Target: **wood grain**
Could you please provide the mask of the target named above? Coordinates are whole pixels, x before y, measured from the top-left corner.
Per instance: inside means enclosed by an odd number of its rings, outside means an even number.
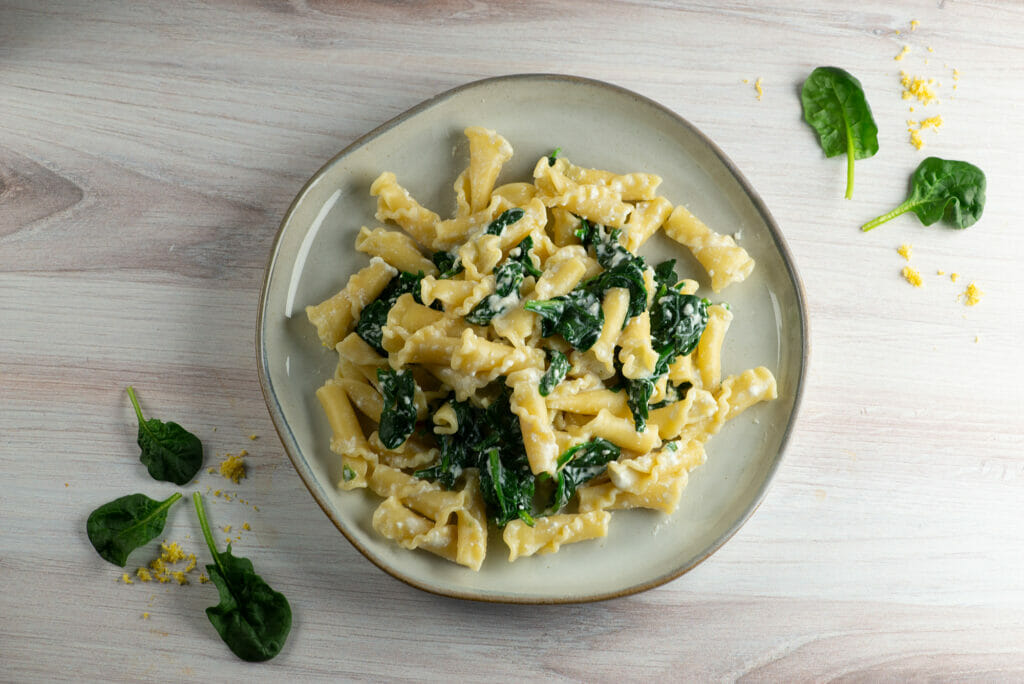
[[[1024,538],[1019,531],[1024,507],[1024,366],[1018,361],[1024,332],[1018,301],[1024,252],[1016,209],[1019,200],[1024,6],[1012,1],[810,3],[567,1],[529,3],[445,2],[42,2],[0,1],[0,544],[0,681],[266,678],[273,680],[831,680],[1019,680],[1024,677]],[[675,109],[712,137],[750,178],[782,226],[807,290],[813,350],[803,413],[771,492],[751,521],[710,560],[676,582],[642,595],[583,607],[511,607],[458,602],[417,592],[378,571],[343,540],[305,491],[275,439],[256,380],[253,339],[259,285],[277,223],[300,186],[324,161],[360,135],[429,96],[471,80],[508,72],[568,72],[624,85]],[[133,383],[148,410],[194,428],[215,459],[247,448],[251,475],[237,486],[206,472],[198,479],[215,525],[252,525],[235,547],[293,602],[295,629],[282,655],[256,670],[232,658],[202,613],[214,600],[210,586],[119,584],[117,569],[98,558],[84,536],[84,520],[94,506],[130,491],[171,492],[148,479],[139,463],[125,385]],[[824,158],[801,117],[796,93],[807,72],[821,64],[843,65],[863,81],[880,127],[881,154],[858,163],[855,200],[841,200],[844,164]],[[925,154],[971,160],[989,175],[988,204],[983,221],[965,232],[923,227],[906,217],[864,236],[855,227],[901,201],[910,172]],[[911,112],[900,95],[899,69],[940,80],[940,103]],[[199,552],[199,537],[189,504],[175,509],[166,535]],[[905,120],[936,114],[946,121],[919,152],[908,145]],[[907,241],[927,284],[917,290],[902,282],[896,247]],[[956,299],[970,280],[986,291],[981,304],[969,309]],[[217,488],[237,494],[249,504],[212,495]],[[751,83],[760,76],[766,94],[758,101]]]

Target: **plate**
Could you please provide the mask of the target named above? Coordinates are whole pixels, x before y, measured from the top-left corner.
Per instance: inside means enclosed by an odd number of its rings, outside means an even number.
[[[735,533],[758,506],[779,463],[797,413],[807,361],[807,325],[802,287],[780,231],[758,195],[723,153],[690,123],[658,103],[619,87],[573,76],[537,74],[499,77],[470,83],[432,98],[365,135],[329,161],[307,182],[287,211],[273,245],[260,299],[256,338],[259,376],[269,411],[287,453],[313,497],[346,538],[373,563],[400,580],[426,591],[459,598],[518,603],[571,603],[604,599],[650,589],[681,575],[708,557]],[[454,212],[453,179],[467,164],[468,150],[462,130],[471,124],[498,130],[516,150],[497,182],[529,180],[535,160],[558,146],[576,164],[620,171],[647,171],[664,177],[659,193],[691,210],[714,230],[734,234],[758,263],[751,277],[713,298],[729,302],[735,315],[722,356],[726,374],[765,364],[777,377],[780,398],[754,407],[730,423],[707,444],[708,463],[693,471],[678,510],[671,516],[644,510],[614,512],[607,538],[563,547],[558,553],[507,562],[507,550],[493,529],[485,565],[478,573],[423,552],[404,550],[371,530],[371,515],[379,500],[367,491],[338,491],[340,460],[328,450],[330,431],[314,392],[334,371],[337,355],[321,346],[303,308],[335,294],[367,259],[352,246],[360,225],[377,226],[369,185],[384,170],[393,171],[416,199],[444,216]],[[658,235],[641,252],[658,259],[677,257],[679,274],[700,280],[703,292],[710,292],[706,275],[685,249]]]

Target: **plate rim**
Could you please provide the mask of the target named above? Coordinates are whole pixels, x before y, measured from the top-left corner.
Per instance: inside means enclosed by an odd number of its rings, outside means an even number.
[[[628,596],[659,587],[684,575],[705,561],[732,538],[762,504],[772,481],[784,458],[802,402],[810,356],[810,341],[805,289],[781,230],[759,194],[739,169],[717,144],[687,119],[668,107],[640,93],[602,80],[560,73],[531,72],[495,76],[471,81],[439,93],[402,112],[354,140],[322,165],[303,185],[284,213],[274,237],[264,270],[257,310],[255,344],[258,380],[272,423],[285,452],[303,483],[323,512],[348,541],[368,560],[390,576],[415,588],[435,595],[487,603],[533,605],[574,604],[595,602]],[[617,590],[579,596],[537,597],[514,595],[488,595],[473,591],[447,591],[414,578],[376,559],[344,526],[310,480],[312,476],[299,462],[289,445],[296,442],[293,435],[288,441],[282,431],[291,432],[270,381],[266,363],[263,324],[271,276],[279,255],[284,231],[295,211],[313,186],[330,167],[379,136],[420,113],[465,91],[494,83],[513,81],[556,81],[606,89],[630,97],[671,117],[699,139],[723,165],[751,200],[755,210],[764,222],[785,266],[796,295],[801,342],[800,346],[801,362],[794,389],[794,404],[780,441],[778,452],[750,504],[722,536],[691,562],[653,579]]]

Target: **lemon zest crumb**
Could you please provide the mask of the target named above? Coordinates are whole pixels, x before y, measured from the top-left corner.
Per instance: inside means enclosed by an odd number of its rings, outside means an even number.
[[[906,55],[910,53],[910,46],[905,44],[903,47],[901,52],[893,58],[896,61],[902,61]]]
[[[226,454],[226,459],[220,463],[220,474],[227,479],[230,479],[233,483],[239,484],[240,479],[246,478],[246,467],[243,458],[248,453],[244,450],[238,455]]]
[[[909,266],[905,266],[901,272],[904,279],[913,286],[918,288],[923,286],[923,281],[919,272]]]
[[[121,579],[122,582],[129,585],[134,583],[128,574],[129,573],[123,573]]]
[[[912,252],[913,246],[908,243],[903,243],[897,250],[898,254],[908,261],[910,260]]]
[[[198,580],[200,584],[205,584],[210,582],[210,580],[205,573],[201,573],[199,576]]]
[[[179,585],[183,585],[188,584],[188,579],[183,571],[173,571],[171,574],[173,578],[177,581]]]
[[[148,620],[150,617],[150,613],[148,612],[143,612],[142,615],[142,619]]]
[[[977,285],[975,282],[971,282],[963,293],[964,303],[968,306],[975,306],[980,303],[983,292]]]
[[[940,276],[946,275],[946,273],[944,270],[940,269],[938,269],[936,273]]]
[[[222,528],[225,533],[229,533],[231,531],[232,527],[231,525],[226,525]]]
[[[143,582],[151,582],[153,578],[149,570],[145,568],[139,567],[136,571],[136,575],[139,580]]]
[[[907,99],[916,98],[921,104],[926,105],[939,102],[938,98],[933,87],[939,85],[932,79],[926,79],[923,77],[910,75],[905,71],[900,71],[901,83],[904,89],[902,93],[902,99]]]
[[[757,94],[757,101],[763,100],[762,99],[764,92],[762,84],[763,84],[763,79],[760,77],[758,77],[754,84],[755,89]]]
[[[254,441],[258,439],[258,435],[254,434],[250,434],[249,437],[250,440]]]
[[[916,20],[911,20],[910,24],[910,28],[911,32],[916,31],[920,24],[920,21]]]
[[[959,280],[960,274],[956,272],[950,273],[950,277],[951,281],[955,283]]]
[[[251,531],[251,527],[249,523],[248,522],[244,522],[242,528],[247,531]]]

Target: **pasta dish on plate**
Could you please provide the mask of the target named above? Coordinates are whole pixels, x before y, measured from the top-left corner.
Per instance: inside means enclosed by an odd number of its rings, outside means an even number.
[[[341,490],[367,489],[382,500],[371,517],[374,530],[404,548],[424,550],[478,571],[486,555],[489,530],[500,530],[511,560],[606,536],[614,509],[646,508],[669,514],[675,511],[691,471],[706,461],[704,445],[724,424],[757,402],[777,398],[776,378],[763,366],[724,376],[721,351],[733,314],[727,303],[714,303],[698,294],[698,281],[677,276],[674,259],[651,264],[637,252],[658,230],[688,249],[706,272],[714,294],[747,278],[756,264],[731,236],[713,231],[681,205],[656,194],[662,178],[649,173],[617,173],[574,165],[557,151],[536,161],[532,181],[496,185],[501,168],[513,155],[511,144],[493,130],[469,127],[469,165],[455,180],[456,211],[445,219],[417,202],[390,171],[382,173],[370,186],[382,227],[361,227],[354,246],[371,258],[336,295],[306,310],[323,344],[338,353],[337,371],[316,393],[332,430],[330,449],[341,458]]]

